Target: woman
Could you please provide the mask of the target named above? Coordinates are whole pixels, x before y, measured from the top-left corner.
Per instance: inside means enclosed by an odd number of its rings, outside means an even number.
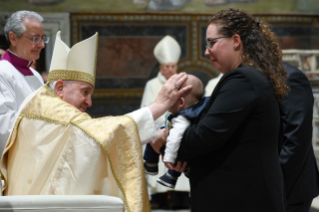
[[[207,40],[207,48],[205,53],[210,59],[216,70],[224,74],[212,93],[210,101],[205,109],[206,111],[197,124],[189,127],[184,134],[179,153],[179,161],[188,161],[190,166],[190,175],[192,208],[192,212],[218,211],[225,212],[241,211],[246,212],[280,212],[284,211],[283,179],[278,157],[278,134],[280,123],[280,117],[278,105],[278,100],[284,97],[289,89],[284,80],[285,73],[280,63],[282,56],[273,34],[265,23],[259,22],[249,15],[239,10],[233,9],[226,9],[215,14],[210,21],[206,32]],[[174,170],[182,171],[180,164]]]

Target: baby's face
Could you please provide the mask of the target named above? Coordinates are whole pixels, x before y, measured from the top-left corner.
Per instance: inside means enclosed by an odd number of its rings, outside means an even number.
[[[181,108],[180,110],[179,104],[180,100],[178,100],[170,109],[169,107],[169,112],[172,112],[170,113],[175,114],[182,110]]]
[[[184,97],[180,97],[176,103],[170,108],[169,107],[169,111],[173,114],[175,114],[189,107],[197,102],[198,101],[192,98],[191,99],[189,94],[188,96]]]

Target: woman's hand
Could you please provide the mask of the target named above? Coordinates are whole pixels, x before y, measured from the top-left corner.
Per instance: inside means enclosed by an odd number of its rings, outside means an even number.
[[[164,146],[166,144],[166,140],[168,135],[168,130],[166,129],[162,129],[157,131],[158,136],[155,140],[150,142],[150,144],[154,150],[155,151],[159,154],[161,154],[160,150],[162,146]]]
[[[171,107],[173,106],[180,96],[181,96],[186,92],[193,88],[192,87],[191,85],[186,86],[182,88],[183,83],[187,80],[188,76],[184,73],[179,73],[181,74],[176,74],[169,78],[160,91],[155,101],[155,102],[148,106],[152,113],[154,120],[155,120],[163,114]]]
[[[174,164],[170,162],[164,162],[165,166],[169,169],[172,170],[174,170]]]
[[[174,164],[170,162],[164,162],[165,165],[168,169],[173,170],[180,172],[184,172],[185,171],[187,166],[187,162],[183,162],[183,163],[180,161],[178,161],[175,167]]]

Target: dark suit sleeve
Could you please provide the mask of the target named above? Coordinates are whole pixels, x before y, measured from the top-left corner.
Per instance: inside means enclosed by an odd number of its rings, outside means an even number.
[[[235,72],[224,77],[223,79],[216,88],[216,96],[213,101],[204,117],[195,125],[189,126],[184,133],[178,155],[178,160],[184,161],[189,160],[197,156],[208,153],[213,150],[220,149],[228,139],[238,128],[249,114],[254,106],[255,97],[255,93],[248,79],[241,73]]]
[[[290,90],[288,94],[280,103],[280,107],[283,126],[283,144],[279,156],[281,165],[283,172],[286,190],[286,195],[289,196],[289,194],[304,165],[306,158],[312,144],[312,128],[313,106],[313,96],[310,84],[305,75],[300,70],[296,70],[292,72],[288,72],[289,76],[286,81],[291,90]],[[287,67],[290,68],[294,69],[294,67]]]

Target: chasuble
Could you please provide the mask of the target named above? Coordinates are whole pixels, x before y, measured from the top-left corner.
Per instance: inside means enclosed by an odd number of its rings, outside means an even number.
[[[126,211],[135,212],[150,211],[150,206],[147,191],[142,156],[140,134],[138,128],[139,124],[134,121],[134,116],[112,116],[94,119],[87,114],[80,111],[76,108],[60,99],[46,84],[24,104],[20,111],[2,157],[0,165],[2,178],[5,180],[4,195],[107,195],[119,197],[124,201]]]

